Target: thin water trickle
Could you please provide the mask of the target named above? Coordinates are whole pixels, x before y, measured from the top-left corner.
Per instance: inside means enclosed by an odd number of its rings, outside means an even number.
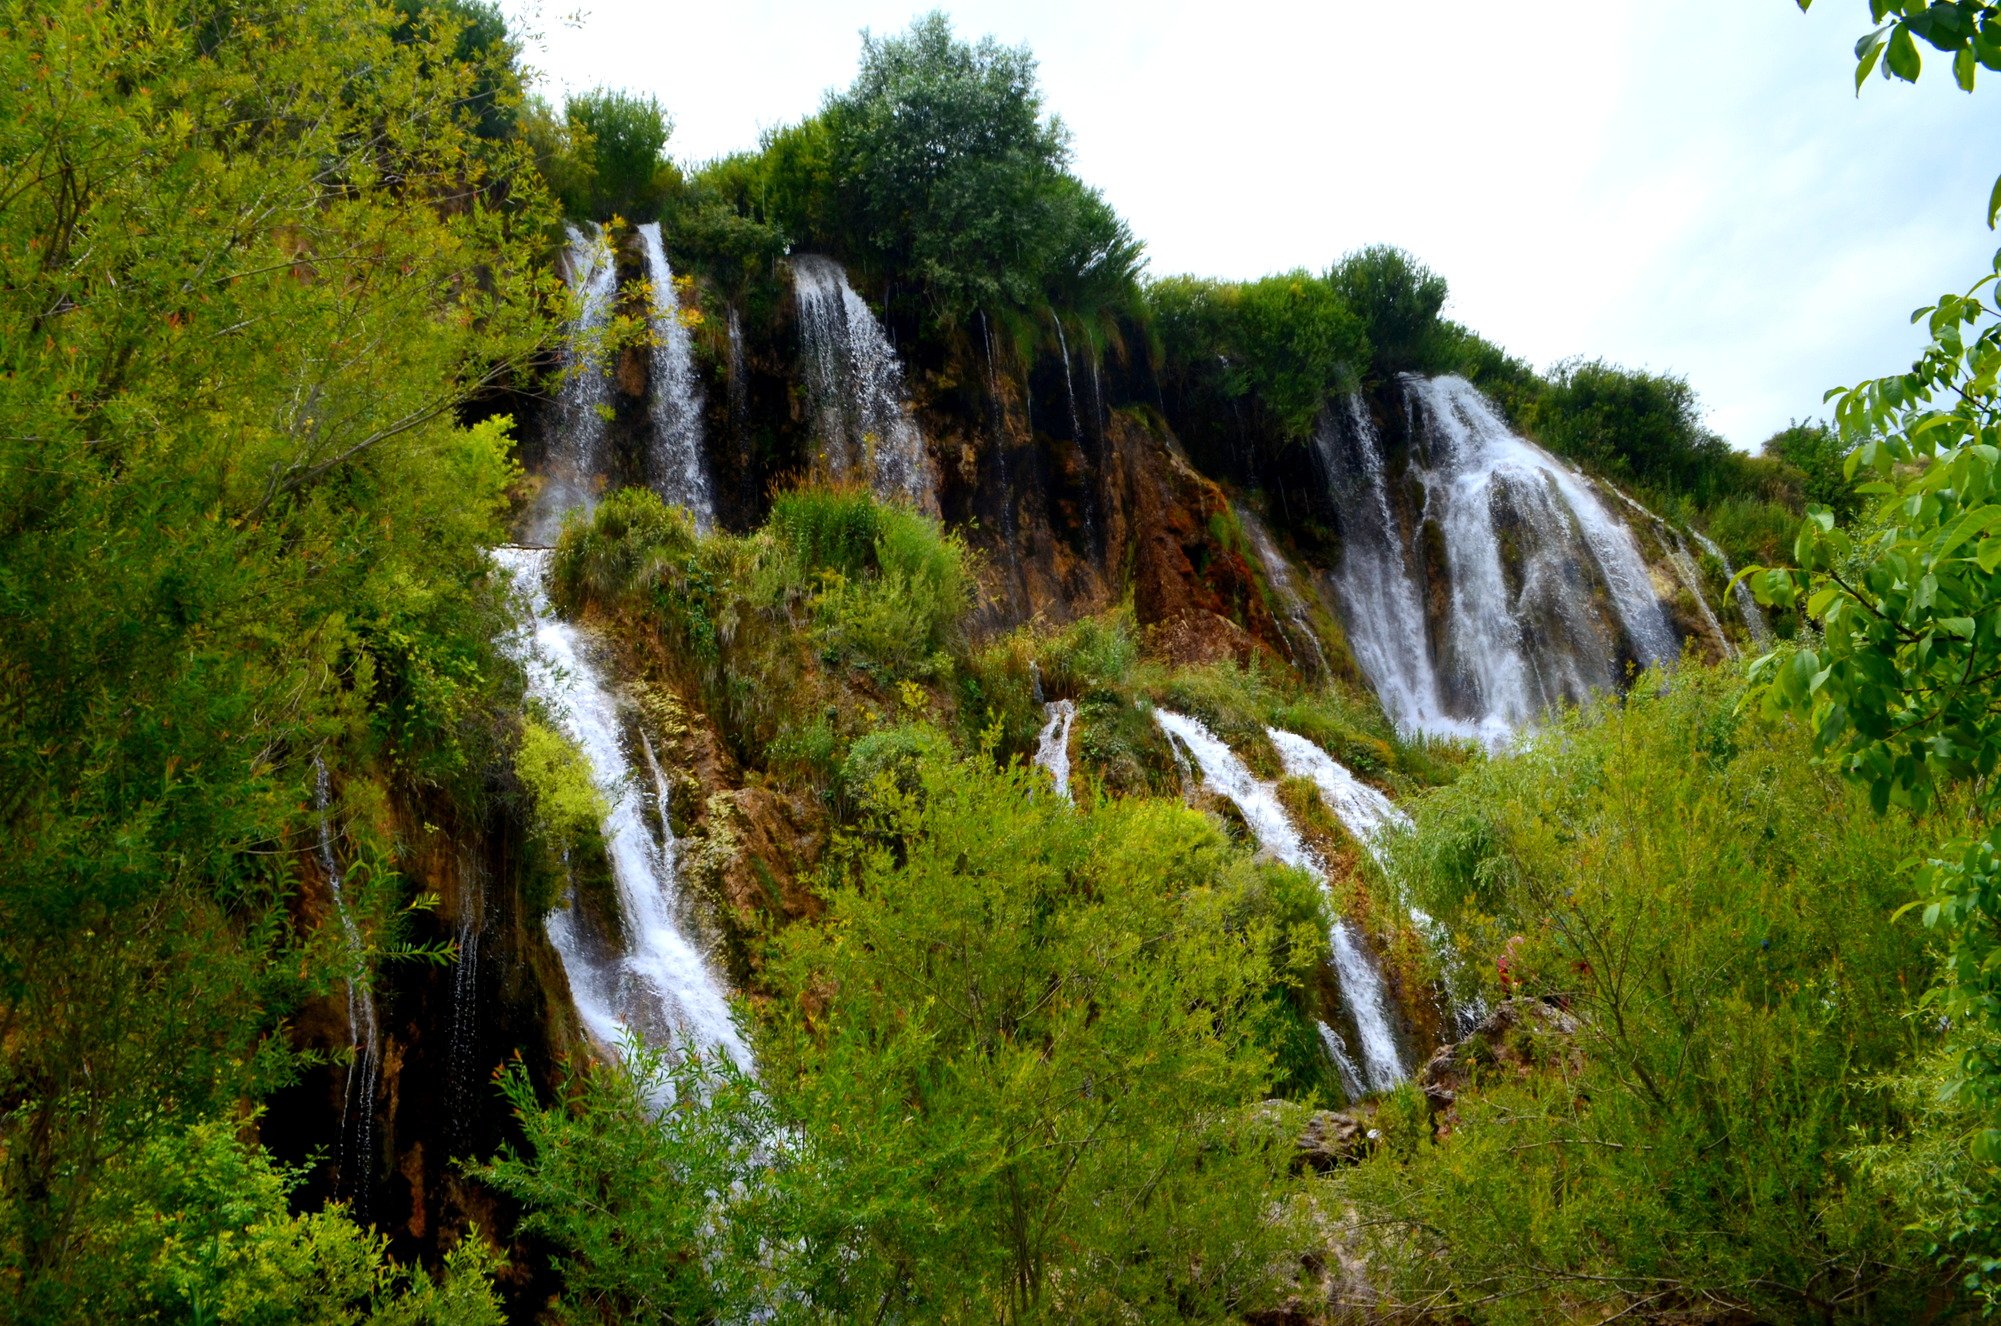
[[[702,388],[693,362],[692,339],[682,311],[658,222],[639,226],[651,293],[650,327],[654,342],[651,352],[650,411],[653,435],[649,457],[652,485],[665,501],[688,509],[699,530],[711,529],[716,515],[704,450]]]
[[[460,869],[462,912],[456,935],[457,959],[453,982],[453,1009],[448,1064],[449,1139],[455,1151],[462,1150],[469,1140],[467,1126],[475,1110],[479,1016],[479,958],[488,894],[488,878],[484,863],[469,855],[462,857]]]
[[[588,233],[573,226],[568,228],[569,244],[565,262],[567,279],[580,300],[579,314],[570,331],[567,369],[558,392],[551,436],[540,489],[523,522],[520,536],[525,544],[552,545],[570,511],[589,512],[596,504],[606,426],[604,411],[611,398],[612,382],[608,366],[591,362],[592,344],[609,316],[616,288],[616,264],[600,227],[593,226]]]
[[[1058,795],[1068,802],[1073,802],[1070,786],[1071,764],[1069,753],[1069,742],[1076,714],[1075,703],[1066,699],[1049,702],[1045,705],[1046,724],[1039,734],[1034,763],[1049,772]]]
[[[1774,637],[1769,623],[1748,584],[1736,579],[1736,572],[1724,551],[1702,532],[1691,528],[1690,533],[1707,554],[1715,558],[1722,568],[1725,577],[1732,585],[1732,593],[1748,635],[1754,645],[1764,649],[1772,644]]]
[[[1246,509],[1237,508],[1236,514],[1265,571],[1267,581],[1280,602],[1284,615],[1284,636],[1296,666],[1305,665],[1309,660],[1300,657],[1300,645],[1304,647],[1316,676],[1326,677],[1331,670],[1303,597],[1294,579],[1290,566],[1262,522]]]
[[[1200,769],[1204,784],[1234,803],[1264,850],[1283,863],[1304,869],[1325,887],[1327,879],[1324,867],[1306,844],[1280,802],[1275,785],[1259,780],[1228,747],[1197,719],[1156,707],[1153,717],[1174,745],[1184,748]],[[1407,1077],[1392,1030],[1389,998],[1380,974],[1346,920],[1335,916],[1329,930],[1330,955],[1339,984],[1360,1041],[1363,1075],[1371,1090],[1390,1090]]]
[[[831,478],[863,478],[879,497],[905,497],[927,510],[935,509],[936,500],[923,438],[906,403],[902,366],[880,323],[851,286],[841,265],[826,257],[800,254],[791,260],[803,345],[805,374],[814,409],[822,462]]]
[[[590,937],[574,898],[547,917],[547,931],[561,959],[579,1015],[600,1045],[614,1049],[629,1031],[651,1044],[721,1048],[748,1071],[753,1057],[735,1025],[723,984],[683,929],[674,835],[665,813],[666,779],[645,740],[640,743],[648,758],[654,816],[648,817],[647,797],[626,753],[626,716],[580,629],[555,616],[546,592],[549,550],[508,547],[495,550],[495,560],[511,578],[526,609],[527,627],[508,641],[508,648],[527,674],[529,695],[541,702],[587,757],[596,784],[612,809],[603,826],[624,937],[617,946]]]
[[[357,1218],[366,1217],[373,1164],[374,1104],[380,1064],[380,1028],[365,940],[349,906],[334,843],[330,776],[324,761],[315,754],[315,805],[319,818],[317,847],[319,862],[328,884],[347,954],[346,996],[352,1055],[344,1090],[339,1145],[334,1178],[336,1193],[344,1187],[352,1197]],[[363,1171],[358,1179],[345,1172],[351,1155]]]
[[[1601,480],[1601,484],[1652,527],[1664,555],[1677,580],[1694,601],[1705,624],[1725,658],[1736,658],[1739,652],[1725,633],[1707,599],[1699,569],[1680,530],[1616,486]]]

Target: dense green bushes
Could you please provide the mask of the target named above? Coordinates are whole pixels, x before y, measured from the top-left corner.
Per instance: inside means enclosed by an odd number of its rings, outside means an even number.
[[[1363,322],[1329,281],[1298,271],[1242,284],[1175,278],[1150,284],[1146,297],[1171,384],[1190,409],[1221,414],[1244,400],[1269,413],[1276,430],[1288,438],[1306,437],[1331,396],[1358,389],[1371,350]]]
[[[866,820],[827,866],[827,923],[788,931],[771,973],[779,995],[761,1039],[763,1098],[692,1068],[680,1070],[676,1107],[651,1124],[640,1103],[667,1083],[656,1066],[638,1088],[602,1072],[571,1108],[543,1108],[514,1087],[534,1151],[502,1162],[495,1175],[563,1249],[577,1299],[687,1313],[706,1303],[767,1304],[781,1321],[1123,1321],[1133,1315],[1212,1323],[1276,1304],[1291,1286],[1288,1252],[1300,1244],[1288,1134],[1257,1108],[1271,1077],[1277,995],[1308,981],[1325,942],[1318,889],[1304,875],[1248,860],[1200,816],[1162,801],[1131,801],[1077,815],[1026,774],[913,746],[879,774]]]
[[[88,1273],[111,1213],[91,1197],[152,1149],[246,1126],[245,1109],[300,1068],[278,1026],[357,965],[300,897],[319,834],[313,761],[323,757],[343,803],[381,805],[384,784],[476,815],[489,770],[506,762],[510,674],[493,646],[506,620],[484,550],[500,539],[512,465],[506,419],[459,428],[457,407],[530,361],[547,333],[538,256],[554,216],[519,142],[483,132],[520,98],[506,43],[472,40],[450,14],[331,2],[134,5],[15,0],[0,6],[0,79],[9,90],[0,166],[11,182],[0,220],[0,691],[0,1119],[0,1299],[25,1320],[111,1319],[154,1285],[109,1285]],[[387,815],[337,823],[339,860],[351,863],[364,966],[395,943],[376,923],[411,900],[392,872]],[[210,1219],[171,1205],[215,1200],[189,1186],[143,1196],[164,1221]],[[265,1181],[247,1179],[239,1231],[284,1210]]]
[[[951,653],[974,586],[964,545],[934,520],[907,507],[881,503],[861,489],[802,489],[779,495],[764,528],[747,536],[696,533],[684,512],[666,507],[648,490],[618,490],[563,534],[553,572],[557,598],[573,607],[593,604],[664,636],[680,669],[742,755],[761,765],[774,749],[834,758],[837,732],[850,738],[868,727],[868,715],[913,702],[902,686],[943,681],[954,668]]]
[[[1503,1052],[1541,1068],[1476,1063],[1436,1142],[1425,1128],[1340,1180],[1339,1195],[1367,1212],[1367,1250],[1393,1300],[1502,1323],[1617,1311],[1670,1313],[1706,1305],[1771,1321],[1904,1320],[1940,1286],[1901,1190],[1858,1168],[1856,1147],[1902,1147],[1921,1125],[1886,1089],[1886,1079],[1920,1069],[1934,1032],[1913,1014],[1925,947],[1915,927],[1885,923],[1903,891],[1896,869],[1918,824],[1870,816],[1862,795],[1807,762],[1808,733],[1736,716],[1741,682],[1687,671],[1664,693],[1639,687],[1624,705],[1566,721],[1514,756],[1491,761],[1414,805],[1418,832],[1397,848],[1393,877],[1455,935],[1463,961],[1454,989],[1553,1001],[1578,1020],[1574,1036],[1521,1029]]]

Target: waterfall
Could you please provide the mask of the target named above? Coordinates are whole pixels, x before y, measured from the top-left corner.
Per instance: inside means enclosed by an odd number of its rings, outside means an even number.
[[[1246,509],[1236,508],[1235,513],[1265,571],[1267,580],[1284,613],[1285,637],[1295,665],[1299,665],[1298,647],[1301,643],[1311,655],[1318,676],[1327,676],[1331,671],[1317,632],[1311,623],[1306,603],[1295,582],[1289,565],[1261,521]]]
[[[1346,1044],[1337,1031],[1323,1020],[1316,1020],[1316,1026],[1324,1052],[1334,1064],[1344,1092],[1349,1101],[1360,1101],[1367,1093],[1360,1071],[1348,1052]]]
[[[692,339],[684,320],[658,222],[639,226],[651,293],[650,327],[654,344],[651,351],[650,406],[653,440],[649,458],[653,485],[665,501],[687,508],[699,529],[706,531],[714,524],[714,505],[703,447],[703,395],[693,362]]]
[[[591,342],[609,317],[616,286],[616,267],[610,246],[604,241],[601,228],[594,226],[588,235],[573,226],[568,228],[569,244],[565,264],[567,279],[580,300],[578,316],[571,328],[569,358],[559,391],[541,489],[524,520],[522,538],[527,544],[553,545],[565,515],[572,510],[590,511],[594,506],[606,427],[601,408],[609,404],[612,382],[608,368],[588,362]]]
[[[1750,640],[1760,648],[1768,647],[1773,641],[1773,633],[1765,616],[1748,584],[1736,579],[1736,572],[1721,548],[1700,531],[1691,528],[1690,532],[1704,551],[1718,561],[1726,578],[1732,585],[1732,593]]]
[[[1066,335],[1061,316],[1051,307],[1050,316],[1057,333],[1062,360],[1073,442],[1086,460],[1087,480],[1095,478],[1096,463],[1086,446],[1085,434],[1082,428]],[[1089,484],[1083,505],[1087,551],[1094,560],[1102,560],[1102,547],[1096,519],[1097,496],[1094,484]]]
[[[1403,472],[1392,475],[1382,440],[1359,401],[1349,401],[1345,438],[1334,415],[1324,419],[1317,438],[1342,526],[1344,555],[1334,580],[1356,655],[1398,728],[1409,732],[1479,738],[1494,746],[1559,704],[1583,702],[1620,684],[1628,657],[1642,667],[1671,664],[1680,647],[1631,531],[1610,513],[1583,477],[1510,430],[1492,405],[1461,377],[1400,379],[1412,439]],[[1409,492],[1420,509],[1400,519],[1397,493]],[[1426,592],[1435,575],[1445,579],[1442,597]],[[1442,553],[1443,565],[1427,565],[1426,547]]]
[[[1282,862],[1305,870],[1326,887],[1326,873],[1287,815],[1273,785],[1259,780],[1225,744],[1196,719],[1156,707],[1153,717],[1172,742],[1185,749],[1201,769],[1204,783],[1236,805],[1263,849]],[[1333,965],[1361,1043],[1364,1076],[1371,1090],[1391,1089],[1406,1077],[1390,1024],[1389,1001],[1380,974],[1345,920],[1337,916],[1332,921],[1329,936]]]
[[[358,1218],[366,1215],[373,1156],[373,1126],[380,1057],[380,1029],[365,941],[346,899],[343,876],[334,850],[330,778],[325,762],[316,754],[313,759],[315,775],[314,799],[318,817],[317,855],[332,897],[347,956],[346,1003],[353,1057],[345,1083],[340,1130],[341,1157],[337,1159],[334,1183],[337,1191],[345,1177],[341,1172],[350,1139],[349,1116],[353,1114],[353,1152],[362,1167],[362,1179],[349,1185]]]
[[[488,877],[484,864],[468,856],[461,859],[462,914],[455,938],[458,956],[453,983],[452,1020],[448,1060],[448,1103],[451,1115],[449,1137],[454,1149],[461,1149],[468,1140],[467,1127],[474,1105],[479,999],[479,952],[488,895]],[[463,887],[468,880],[473,883],[470,889]]]
[[[1385,837],[1414,828],[1411,818],[1382,793],[1357,779],[1352,772],[1313,742],[1297,734],[1267,726],[1266,733],[1278,753],[1286,776],[1304,778],[1314,783],[1324,804],[1388,876],[1390,864]],[[1444,991],[1453,1021],[1462,1032],[1468,1032],[1486,1016],[1487,1008],[1477,992],[1467,990],[1456,963],[1445,963]],[[1448,956],[1456,948],[1447,927],[1406,898],[1407,914],[1435,953]]]
[[[1426,619],[1424,589],[1392,504],[1382,439],[1360,396],[1349,396],[1343,412],[1350,436],[1342,438],[1335,415],[1323,415],[1314,440],[1341,526],[1343,556],[1332,578],[1351,649],[1392,723],[1406,735],[1429,734],[1496,742],[1508,729],[1448,716],[1434,666]]]
[[[1581,477],[1511,431],[1488,401],[1460,377],[1406,381],[1422,426],[1426,466],[1421,472],[1429,515],[1439,523],[1452,583],[1446,637],[1448,671],[1476,698],[1483,715],[1519,728],[1563,702],[1581,702],[1614,688],[1621,678],[1618,642],[1594,608],[1589,570],[1603,584],[1632,653],[1642,667],[1673,662],[1679,649],[1630,531],[1608,513]],[[1514,550],[1504,569],[1503,536]]]
[[[652,786],[652,815],[626,752],[623,710],[579,628],[554,616],[545,585],[551,555],[547,549],[508,547],[495,550],[494,559],[509,574],[528,611],[528,628],[509,641],[509,649],[527,673],[529,694],[544,705],[587,756],[595,782],[611,807],[603,828],[625,938],[618,948],[587,936],[574,900],[547,916],[547,930],[569,980],[573,1001],[587,1028],[602,1045],[614,1048],[629,1030],[653,1044],[679,1043],[726,1051],[742,1068],[750,1069],[752,1058],[733,1021],[725,989],[681,925],[676,839],[666,815],[667,783],[648,742],[640,738]]]
[[[748,445],[744,430],[748,405],[745,349],[740,315],[735,305],[728,306],[726,321],[726,334],[728,354],[727,400],[731,425],[737,431],[740,447]]]
[[[1067,399],[1073,440],[1081,446],[1083,438],[1065,332],[1060,316],[1051,307],[1049,315],[1057,333],[1063,365]]]
[[[1623,490],[1601,480],[1601,484],[1652,526],[1666,559],[1676,578],[1694,600],[1706,626],[1726,658],[1736,658],[1739,652],[1725,633],[1706,596],[1698,566],[1681,531]]]
[[[924,442],[906,402],[901,365],[879,322],[850,284],[841,265],[823,256],[799,255],[791,260],[804,354],[804,373],[813,403],[824,466],[835,479],[864,478],[879,497],[905,497],[928,510],[936,506]]]
[[[1411,820],[1381,792],[1361,782],[1347,768],[1310,740],[1297,734],[1267,726],[1266,733],[1280,757],[1282,767],[1288,776],[1305,778],[1313,782],[1327,808],[1379,865],[1386,860],[1380,841],[1386,832],[1411,828]]]
[[[1039,735],[1034,763],[1050,773],[1057,793],[1067,802],[1073,801],[1070,785],[1071,766],[1068,747],[1076,712],[1075,702],[1066,699],[1047,703],[1045,707],[1046,723]]]

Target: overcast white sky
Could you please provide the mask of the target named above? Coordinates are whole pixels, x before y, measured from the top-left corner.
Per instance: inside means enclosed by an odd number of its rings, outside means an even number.
[[[1850,49],[1868,17],[1862,0],[1822,0],[1804,17],[1791,0],[1546,0],[1532,7],[1481,0],[1229,0],[973,0],[935,5],[905,0],[506,0],[551,93],[606,84],[657,94],[677,121],[671,152],[686,163],[755,144],[760,129],[798,119],[854,74],[861,28],[893,32],[932,6],[947,10],[961,35],[1029,44],[1040,61],[1047,106],[1071,127],[1079,175],[1101,189],[1147,244],[1152,271],[1244,278],[1299,266],[1317,269],[1370,242],[1398,243],[1449,278],[1451,315],[1540,367],[1577,354],[1689,376],[1720,433],[1749,448],[1794,417],[1819,415],[1825,387],[1904,369],[1920,342],[1910,311],[1984,273],[2001,240],[1983,226],[1985,197],[2001,167],[2001,76],[1966,98],[1935,53],[1919,87],[1874,81],[1855,98]]]

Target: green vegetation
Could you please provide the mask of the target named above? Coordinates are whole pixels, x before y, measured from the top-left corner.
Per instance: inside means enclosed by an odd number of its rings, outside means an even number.
[[[1146,295],[1167,371],[1182,408],[1220,414],[1246,398],[1269,413],[1277,430],[1288,438],[1309,437],[1329,396],[1358,388],[1370,347],[1364,324],[1329,281],[1299,271],[1243,284],[1176,278],[1152,283]]]
[[[1081,817],[1045,794],[1027,774],[941,751],[913,759],[902,780],[881,771],[867,818],[827,863],[827,922],[787,932],[771,976],[780,1000],[762,1039],[762,1093],[721,1067],[687,1063],[671,1073],[642,1055],[635,1077],[603,1069],[578,1088],[571,1108],[539,1107],[517,1073],[509,1088],[534,1149],[496,1165],[495,1180],[530,1206],[529,1222],[565,1249],[569,1301],[607,1314],[767,1302],[780,1320],[1113,1321],[1136,1310],[1161,1319],[1214,1322],[1275,1303],[1290,1286],[1285,1251],[1297,1245],[1296,1181],[1286,1176],[1290,1138],[1257,1109],[1271,1075],[1272,996],[1298,986],[1318,963],[1324,929],[1317,888],[1298,874],[1247,860],[1204,817],[1159,801],[1127,801]],[[642,1105],[671,1085],[676,1104],[654,1122]]]
[[[606,222],[615,217],[640,222],[659,219],[682,185],[680,171],[664,156],[672,125],[657,100],[604,88],[566,98],[560,121],[541,101],[530,103],[525,132],[541,172],[571,218]]]
[[[1883,921],[1904,890],[1895,870],[1924,821],[1875,817],[1839,776],[1813,769],[1801,727],[1735,716],[1742,683],[1685,673],[1665,694],[1638,687],[1624,707],[1569,719],[1515,757],[1488,762],[1416,804],[1417,832],[1397,848],[1394,878],[1455,934],[1464,962],[1454,987],[1497,1003],[1511,995],[1572,1019],[1528,1017],[1468,1064],[1451,1110],[1396,1136],[1360,1168],[1340,1174],[1329,1199],[1368,1211],[1363,1247],[1395,1302],[1495,1322],[1595,1319],[1619,1310],[1666,1319],[1697,1306],[1768,1322],[1913,1319],[1942,1283],[1910,1221],[1909,1194],[1875,1167],[1903,1158],[1919,1119],[1885,1089],[1884,1079],[1921,1063],[1933,1040],[1909,985],[1925,960],[1921,934]]]
[[[1843,394],[1830,424],[1794,424],[1747,458],[1708,433],[1687,382],[1580,359],[1541,374],[1445,317],[1445,280],[1390,247],[1257,281],[1140,280],[1140,244],[1080,179],[1027,51],[958,40],[940,14],[866,43],[858,77],[806,120],[683,177],[657,100],[599,89],[552,109],[523,97],[516,44],[486,0],[0,1],[0,653],[0,1321],[497,1323],[506,1311],[567,1321],[1202,1322],[1333,1320],[1353,1308],[1468,1322],[1956,1319],[2001,1301],[2001,331],[1984,281],[1930,311],[1932,344],[1912,371]],[[704,298],[776,327],[787,250],[833,253],[873,292],[941,412],[968,406],[975,323],[1030,366],[1053,325],[1117,364],[1129,424],[1157,378],[1161,411],[1259,476],[1300,455],[1331,399],[1412,373],[1464,373],[1535,439],[1753,558],[1756,591],[1806,627],[1743,682],[1689,665],[1500,754],[1405,739],[1344,679],[1308,680],[1247,633],[1264,582],[1228,494],[1164,537],[1239,574],[1216,617],[1221,646],[1140,626],[1133,570],[1082,618],[984,633],[975,553],[940,520],[851,488],[780,487],[754,528],[705,532],[647,491],[616,490],[561,534],[552,597],[608,644],[640,724],[690,753],[649,804],[683,838],[689,892],[713,884],[758,1072],[630,1041],[599,1063],[573,1038],[534,920],[607,879],[604,790],[501,652],[509,611],[491,558],[523,483],[497,389],[532,395],[567,302],[547,270],[565,219],[658,219]],[[485,1031],[522,1050],[496,1084],[513,1131],[427,1162],[407,1140],[433,1079],[477,1095],[430,984],[406,1000],[395,960],[453,956],[412,921],[448,857],[506,881],[486,920],[522,960],[452,993],[511,1001]],[[1336,910],[1378,949],[1422,1062],[1451,995],[1498,1012],[1428,1097],[1417,1083],[1353,1105],[1338,1168],[1302,1173],[1301,1125],[1342,1092],[1315,1022],[1332,1014],[1326,931]],[[1198,716],[1268,781],[1328,865],[1329,885],[1261,858],[1237,811],[1184,785],[1153,708]],[[1917,40],[1953,54],[1956,77],[2001,65],[2001,14],[1973,0],[1874,0],[1859,67],[1918,78]],[[1277,757],[1264,729],[1298,731],[1412,809],[1417,825],[1380,866]],[[379,1103],[355,1092],[342,1004],[374,984],[395,1136],[287,1136]],[[1075,703],[1073,804],[1028,765],[1053,700]],[[313,1185],[334,1146],[354,1209]],[[645,335],[627,307],[608,340]]]
[[[282,1178],[225,1139],[253,1126],[245,1109],[300,1068],[281,1024],[353,968],[301,895],[320,825],[311,795],[316,754],[335,770],[345,806],[379,805],[385,789],[472,806],[506,751],[511,681],[492,644],[504,621],[484,550],[499,539],[513,467],[505,418],[461,428],[456,410],[530,361],[547,333],[540,252],[552,216],[521,144],[484,131],[520,97],[506,42],[463,41],[465,9],[382,10],[339,3],[105,5],[21,0],[0,7],[0,77],[10,94],[0,144],[8,186],[0,213],[0,748],[0,1294],[25,1321],[214,1313],[213,1294],[260,1321],[301,1309],[349,1320],[349,1289],[388,1296],[375,1243],[324,1218],[285,1215]],[[398,946],[386,922],[410,900],[378,817],[344,818],[339,855],[355,866],[355,909],[371,959]],[[241,1200],[167,1177],[178,1166],[240,1176]]]

